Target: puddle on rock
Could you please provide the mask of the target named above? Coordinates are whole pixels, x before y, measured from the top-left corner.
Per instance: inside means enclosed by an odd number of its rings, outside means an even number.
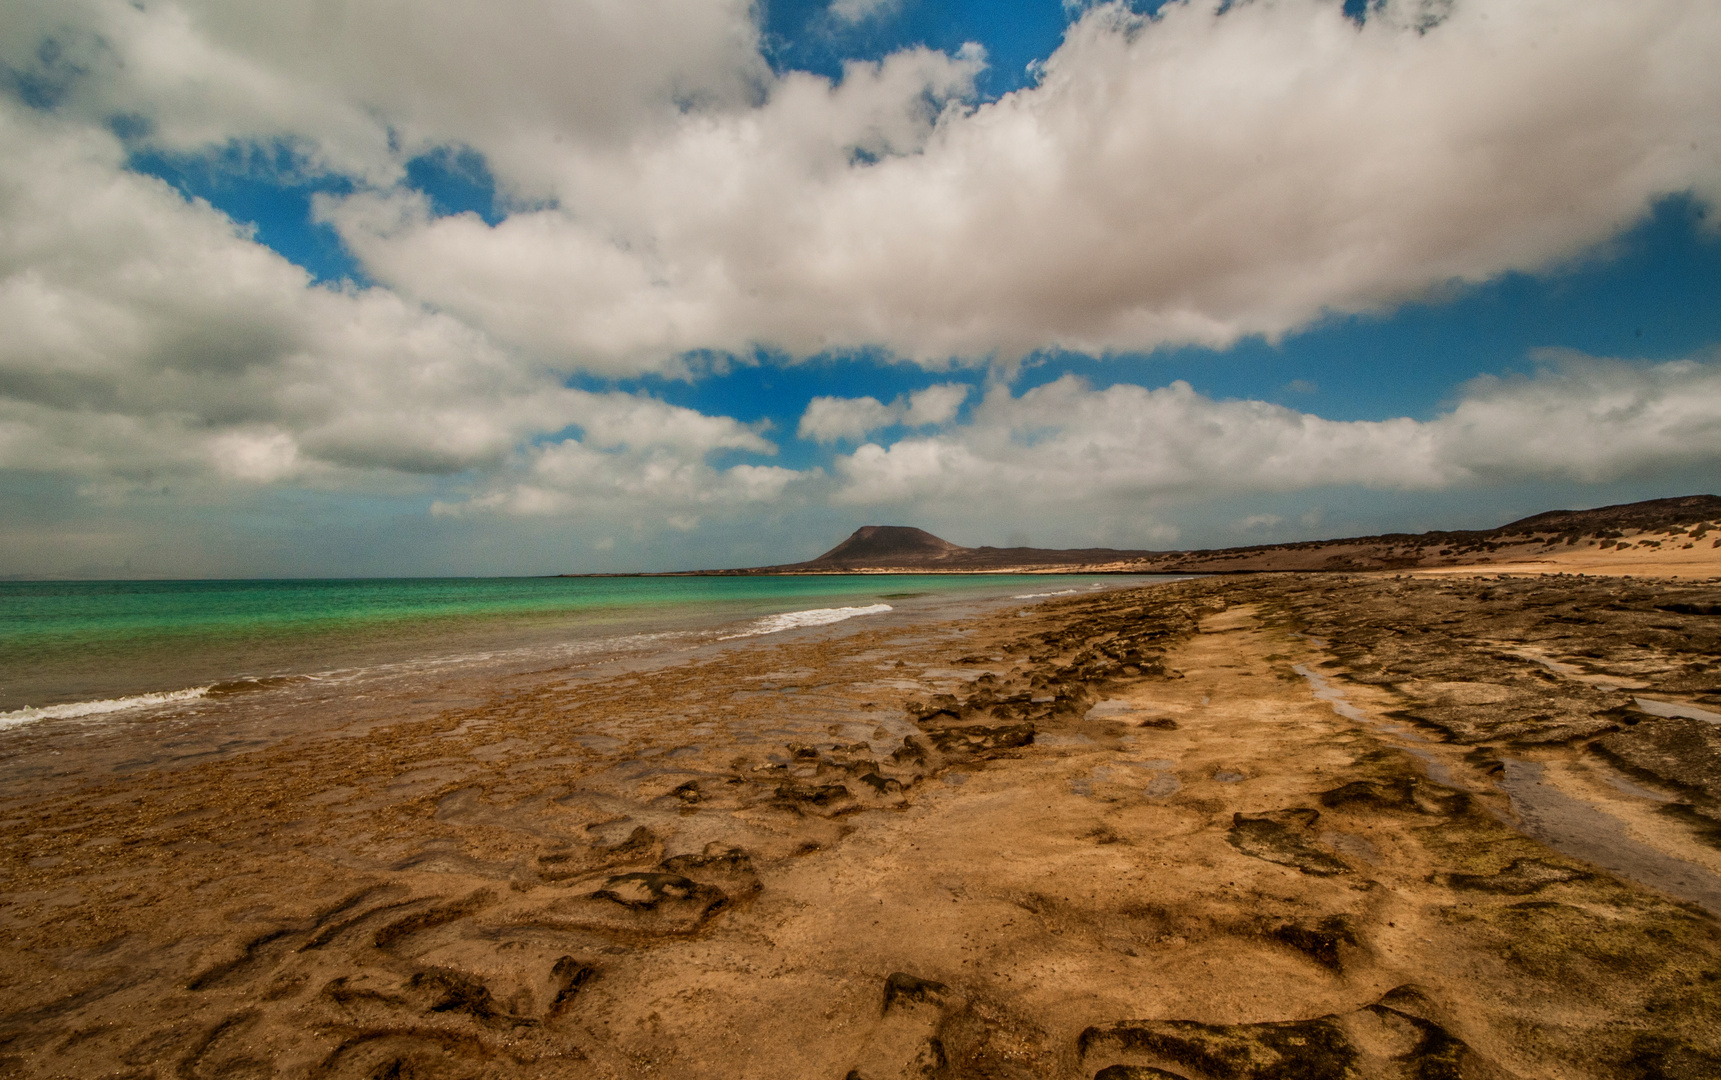
[[[1621,820],[1591,804],[1567,794],[1544,782],[1542,764],[1502,757],[1503,773],[1498,786],[1508,797],[1520,830],[1562,853],[1585,860],[1627,878],[1652,887],[1721,915],[1721,878],[1705,868],[1664,853],[1633,838]],[[1337,714],[1402,739],[1407,735],[1419,741],[1427,741],[1398,725],[1373,719],[1346,699],[1344,692],[1301,663],[1292,668],[1309,682],[1315,697],[1328,703]],[[1401,743],[1399,747],[1422,762],[1429,779],[1449,786],[1462,787],[1431,750]],[[1667,799],[1645,791],[1645,796],[1664,803]]]
[[[1637,708],[1652,715],[1670,718],[1686,718],[1721,725],[1721,714],[1711,711],[1679,703],[1657,701],[1637,696],[1634,700]]]
[[[1544,770],[1542,764],[1505,758],[1501,787],[1508,795],[1526,833],[1555,849],[1699,905],[1721,916],[1721,878],[1700,866],[1657,851],[1631,837],[1620,820],[1585,801],[1566,794],[1543,780]]]

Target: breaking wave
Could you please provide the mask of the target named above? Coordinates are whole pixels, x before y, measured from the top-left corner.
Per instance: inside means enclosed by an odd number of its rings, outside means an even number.
[[[40,707],[28,707],[0,714],[0,730],[44,720],[74,719],[160,705],[171,704],[203,698],[210,692],[211,686],[201,686],[182,690],[150,693],[127,697],[79,702]]]
[[[734,634],[724,635],[724,640],[740,637],[753,636],[800,628],[833,624],[853,617],[885,613],[893,610],[891,605],[881,603],[864,606],[812,609],[765,616],[752,622],[745,630]]]

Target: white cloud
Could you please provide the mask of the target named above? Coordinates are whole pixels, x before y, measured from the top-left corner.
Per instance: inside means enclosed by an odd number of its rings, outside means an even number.
[[[559,508],[577,505],[583,494],[628,492],[643,505],[769,498],[787,482],[774,471],[741,464],[709,478],[705,458],[718,451],[775,454],[760,428],[636,395],[571,390],[555,368],[506,349],[452,317],[425,311],[385,290],[313,287],[304,272],[256,243],[208,205],[188,202],[161,182],[124,171],[114,138],[0,103],[0,221],[0,381],[0,468],[69,474],[99,485],[213,483],[403,487],[441,474],[504,474],[531,440],[577,427],[581,435],[536,452],[536,471]]]
[[[1182,497],[1295,491],[1338,486],[1421,491],[1521,480],[1605,481],[1642,472],[1721,462],[1721,363],[1686,361],[1649,365],[1571,356],[1547,356],[1538,374],[1510,380],[1484,379],[1470,383],[1455,409],[1433,420],[1332,421],[1259,401],[1214,401],[1180,381],[1157,391],[1123,383],[1098,392],[1071,375],[1016,396],[996,386],[975,410],[972,423],[936,435],[904,438],[889,446],[867,443],[837,462],[839,502],[868,505],[989,506],[1008,499],[1012,505],[1099,507],[1130,499],[1146,504]],[[1244,520],[1242,527],[1273,523],[1267,516]]]
[[[1593,359],[1574,354],[1546,353],[1541,357],[1547,366],[1533,377],[1506,379],[1483,377],[1470,383],[1459,406],[1438,421],[1444,455],[1469,476],[1481,479],[1544,476],[1588,482],[1606,481],[1634,473],[1721,461],[1721,363],[1688,361],[1643,365]]]
[[[896,423],[900,412],[870,396],[858,398],[844,398],[821,396],[811,400],[799,423],[797,433],[800,437],[824,443],[863,438],[867,433]]]
[[[954,418],[970,393],[970,387],[962,383],[947,383],[931,386],[913,393],[909,396],[907,408],[903,416],[903,422],[911,426],[925,426],[945,423]]]
[[[845,398],[822,396],[813,398],[799,423],[797,434],[802,438],[827,443],[861,439],[872,431],[898,424],[921,427],[943,424],[954,418],[970,393],[970,386],[962,383],[947,383],[932,386],[898,398],[888,406],[871,397]]]
[[[366,189],[319,206],[377,281],[547,363],[602,374],[679,373],[686,350],[816,352],[876,345],[924,362],[1016,356],[1047,346],[1095,352],[1286,333],[1328,312],[1379,309],[1452,282],[1544,268],[1608,240],[1665,193],[1721,194],[1721,8],[1708,0],[1388,0],[1358,26],[1331,0],[1185,0],[1144,18],[1117,4],[1089,5],[1031,86],[991,103],[967,105],[984,52],[914,49],[847,68],[840,82],[767,68],[749,2],[507,0],[480,10],[453,1],[352,0],[335,17],[303,0],[261,5],[199,0],[134,5],[117,0],[25,0],[0,14],[0,57],[31,86],[59,88],[60,114],[94,124],[124,112],[153,125],[149,145],[181,151],[288,144],[309,164],[359,177]],[[494,227],[469,216],[434,218],[419,196],[395,187],[410,156],[443,145],[481,150],[517,212]]]
[[[666,367],[682,349],[776,347],[801,356],[834,347],[882,346],[929,363],[1061,347],[1097,353],[1186,341],[1221,347],[1247,334],[1281,335],[1329,312],[1380,309],[1450,283],[1548,267],[1609,239],[1662,194],[1691,190],[1713,203],[1721,192],[1721,10],[1705,0],[1467,0],[1430,29],[1418,4],[1387,3],[1359,27],[1326,0],[1264,0],[1245,4],[1171,3],[1153,20],[1102,4],[1074,25],[1033,86],[971,109],[950,104],[967,92],[976,59],[913,51],[849,69],[840,85],[795,73],[774,82],[760,107],[697,111],[643,135],[623,151],[544,156],[560,203],[491,228],[476,220],[376,212],[366,196],[327,213],[374,274],[406,293],[459,312],[508,341],[557,350],[596,370]]]
[[[853,24],[874,18],[880,18],[893,13],[901,6],[903,0],[833,0],[827,9],[834,18],[840,21]]]
[[[752,102],[769,72],[760,54],[750,0],[499,0],[479,6],[457,0],[348,0],[333,6],[306,0],[254,5],[226,0],[15,0],[0,15],[0,61],[39,83],[61,88],[62,108],[98,120],[123,113],[150,123],[155,145],[190,152],[232,141],[288,141],[309,152],[315,164],[384,184],[399,178],[401,161],[430,147],[453,143],[481,147],[526,194],[546,195],[541,168],[559,138],[602,144],[628,141],[686,105],[713,107]]]
[[[568,439],[530,450],[518,467],[494,477],[486,487],[463,500],[438,500],[433,512],[445,516],[497,512],[520,516],[563,515],[574,512],[606,518],[654,518],[686,532],[701,519],[689,509],[723,513],[781,499],[788,484],[807,475],[788,468],[742,464],[720,469],[709,464],[702,453],[685,453],[668,446],[632,447],[607,453],[577,439]]]

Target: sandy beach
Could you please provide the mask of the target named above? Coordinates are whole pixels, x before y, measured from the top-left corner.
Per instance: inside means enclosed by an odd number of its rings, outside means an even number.
[[[14,732],[6,767],[42,776],[4,793],[0,1059],[13,1076],[243,1077],[1157,1077],[1707,1077],[1721,1074],[1721,696],[1714,583],[1563,577],[1276,576],[1195,580],[1017,606],[957,622],[886,630],[849,624],[581,678],[521,674],[458,706],[372,702],[371,719],[112,774],[61,769]]]

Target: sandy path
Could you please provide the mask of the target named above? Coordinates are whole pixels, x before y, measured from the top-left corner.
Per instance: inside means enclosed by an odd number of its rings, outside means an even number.
[[[1515,832],[1487,759],[1433,742],[1439,785],[1387,715],[1402,704],[1391,690],[1360,682],[1287,616],[1299,604],[1246,583],[1209,580],[1062,603],[914,636],[858,632],[743,650],[715,662],[572,686],[550,683],[354,739],[320,738],[161,776],[60,794],[14,811],[7,825],[1,1048],[10,1075],[148,1076],[993,1077],[1217,1078],[1715,1076],[1721,1063],[1721,935],[1711,917]],[[1357,710],[1344,716],[1313,693],[1294,665],[1326,677]]]

